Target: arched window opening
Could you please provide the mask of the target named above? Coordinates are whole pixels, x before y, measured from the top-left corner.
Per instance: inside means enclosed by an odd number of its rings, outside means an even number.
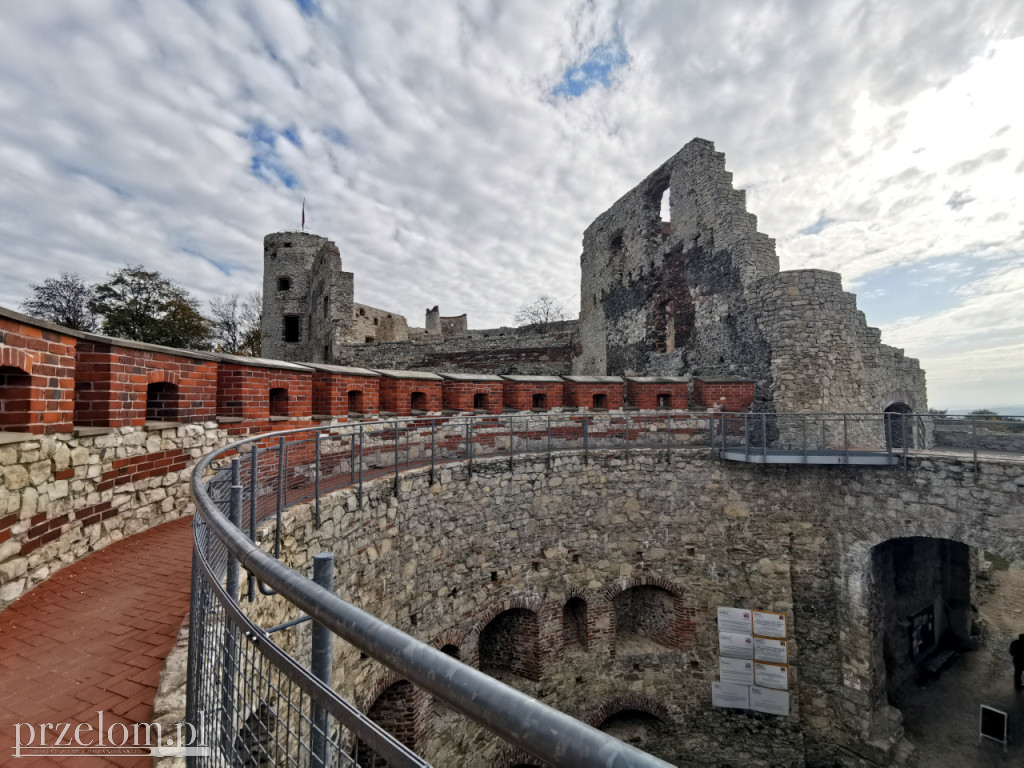
[[[20,368],[12,366],[0,366],[0,431],[28,431],[31,424],[30,404],[31,400],[31,376]]]
[[[532,408],[535,410],[546,410],[546,394],[542,393],[534,393],[532,396]]]
[[[368,717],[393,736],[409,749],[415,751],[416,747],[416,690],[412,684],[405,680],[401,680],[386,688],[377,698],[367,712]],[[380,758],[374,754],[360,741],[357,745],[357,763],[361,766],[376,768],[387,764]]]
[[[441,652],[457,660],[461,660],[461,652],[459,647],[453,644],[446,644],[440,648]]]
[[[509,673],[533,680],[539,680],[541,672],[538,647],[539,625],[536,613],[523,607],[504,611],[491,620],[480,633],[479,642],[480,669],[488,674]]]
[[[285,388],[271,388],[269,394],[269,411],[271,417],[285,417],[289,415],[289,403],[288,390]]]
[[[667,186],[661,194],[660,203],[660,208],[661,232],[664,237],[672,232],[671,223],[671,190]]]
[[[347,394],[348,412],[349,414],[363,413],[364,402],[363,397],[363,392],[359,390],[350,390]]]
[[[283,342],[294,343],[300,341],[300,317],[296,315],[287,315],[283,317]]]
[[[572,597],[564,605],[562,614],[563,632],[563,647],[567,650],[587,650],[588,643],[587,620],[587,602],[579,597]]]
[[[914,447],[914,431],[915,422],[912,409],[905,403],[897,402],[890,405],[884,410],[886,446],[895,450]]]
[[[475,393],[473,399],[473,406],[474,410],[486,410],[488,406],[486,393]]]
[[[277,291],[286,291],[290,290],[292,286],[292,282],[290,277],[282,276],[277,278]]]
[[[427,398],[425,393],[421,392],[411,392],[410,405],[412,411],[417,412],[425,412],[427,409]]]
[[[675,636],[675,602],[672,593],[659,587],[644,585],[625,589],[612,599],[615,618],[615,632],[616,652],[648,652],[658,650],[657,646],[673,648],[679,645]]]
[[[600,730],[620,740],[635,746],[642,748],[650,742],[657,739],[663,726],[663,721],[654,715],[640,710],[632,709],[624,709],[609,716],[598,726]]]
[[[323,300],[323,317],[327,317],[329,313],[329,296],[324,295]]]
[[[656,395],[657,408],[662,409],[669,409],[672,407],[671,402],[672,398],[670,393],[660,393]]]
[[[592,402],[592,407],[595,409],[607,409],[607,395],[603,393],[597,393],[593,395]]]
[[[366,313],[364,308],[359,308],[358,313],[359,317],[365,317]]]
[[[175,384],[168,382],[154,382],[147,385],[146,412],[146,421],[179,421],[179,389]]]
[[[378,326],[379,324],[379,319],[377,318],[373,318],[373,324],[374,326]]]

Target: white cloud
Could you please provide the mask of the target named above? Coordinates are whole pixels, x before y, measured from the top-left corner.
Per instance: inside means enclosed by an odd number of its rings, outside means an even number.
[[[16,307],[32,283],[68,269],[95,280],[127,262],[141,262],[207,298],[231,287],[242,293],[260,284],[263,234],[298,226],[303,196],[310,229],[334,238],[356,280],[357,300],[398,310],[419,324],[424,308],[439,303],[444,313],[468,312],[474,328],[509,322],[517,306],[544,292],[564,299],[577,295],[582,230],[610,204],[693,136],[709,137],[724,151],[762,231],[776,238],[783,266],[839,269],[849,281],[891,266],[951,255],[993,259],[1024,253],[1020,199],[1024,162],[1024,105],[1011,97],[1024,64],[1024,8],[1009,0],[868,4],[857,2],[695,2],[683,13],[676,2],[392,3],[321,3],[319,12],[305,17],[291,0],[203,3],[52,0],[11,5],[0,18],[0,253],[8,279],[0,283],[0,304]],[[571,99],[552,96],[568,70],[611,41],[620,41],[628,60],[603,84]],[[282,173],[253,174],[250,134],[255,124],[298,133],[301,147],[277,136],[274,159]],[[950,363],[937,340],[887,328],[939,381]],[[964,297],[976,322],[1000,322],[991,305]],[[981,339],[977,355],[1004,382],[1009,374],[984,351],[1000,349]],[[947,327],[942,314],[918,321],[923,328]],[[817,235],[800,233],[825,221]]]

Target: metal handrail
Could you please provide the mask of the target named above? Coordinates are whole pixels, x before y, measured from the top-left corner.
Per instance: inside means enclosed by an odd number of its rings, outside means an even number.
[[[241,567],[325,627],[429,693],[523,751],[555,765],[583,768],[596,765],[612,767],[663,768],[670,764],[560,712],[414,638],[345,601],[263,552],[241,529],[226,518],[208,494],[202,479],[216,458],[237,451],[254,440],[264,440],[301,429],[239,440],[203,457],[194,468],[191,482],[192,492],[204,522]]]

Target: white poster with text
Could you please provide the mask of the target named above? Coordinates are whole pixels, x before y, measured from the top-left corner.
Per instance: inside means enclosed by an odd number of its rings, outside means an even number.
[[[764,637],[784,639],[787,637],[787,623],[785,614],[757,611],[753,611],[753,634]]]
[[[769,662],[781,664],[789,664],[787,640],[780,640],[758,637],[754,637],[754,658],[758,661]]]
[[[750,709],[749,695],[750,687],[746,685],[742,685],[723,682],[713,683],[712,698],[712,705],[716,707],[720,707],[744,709]]]
[[[718,627],[720,632],[729,632],[747,634],[752,634],[752,621],[751,610],[742,608],[722,607],[718,607]]]
[[[754,678],[753,661],[747,659],[720,657],[720,678],[721,682],[745,685],[750,685],[754,684]]]
[[[790,704],[789,693],[781,691],[753,686],[749,688],[749,695],[750,709],[769,714],[785,716],[789,714]]]
[[[719,632],[720,651],[720,655],[731,658],[748,659],[753,659],[753,640],[751,636],[737,633],[725,632]]]
[[[755,662],[754,677],[755,685],[780,690],[788,690],[789,686],[788,673],[788,666],[768,663]]]

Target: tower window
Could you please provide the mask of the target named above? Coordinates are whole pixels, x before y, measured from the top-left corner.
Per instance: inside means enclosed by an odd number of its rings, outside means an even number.
[[[286,291],[290,290],[292,286],[292,282],[290,277],[285,276],[277,278],[277,291]]]
[[[288,315],[283,317],[283,341],[292,343],[300,341],[300,320],[299,316],[293,315]]]

